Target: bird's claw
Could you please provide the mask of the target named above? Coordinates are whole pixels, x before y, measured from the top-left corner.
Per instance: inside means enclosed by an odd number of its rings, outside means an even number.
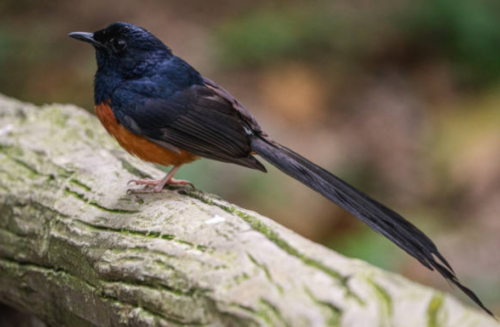
[[[177,180],[172,178],[166,185],[176,187],[190,187],[193,189],[191,190],[196,190],[196,188],[193,183],[190,182],[185,180]]]

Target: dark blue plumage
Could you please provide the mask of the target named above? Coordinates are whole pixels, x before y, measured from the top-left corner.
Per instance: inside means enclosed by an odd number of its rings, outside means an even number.
[[[173,180],[173,175],[182,164],[192,161],[198,156],[265,171],[264,166],[252,155],[256,153],[282,171],[316,191],[354,215],[376,231],[385,236],[428,268],[437,271],[448,280],[456,285],[486,312],[492,314],[474,293],[459,282],[451,267],[431,240],[420,230],[397,213],[374,200],[327,171],[273,140],[264,132],[249,111],[225,90],[210,80],[201,76],[195,69],[174,54],[158,39],[145,29],[127,23],[115,23],[95,33],[73,33],[69,36],[94,44],[98,67],[95,79],[95,99],[97,114],[110,133],[130,152],[146,160],[166,165],[174,164],[174,169],[161,181],[150,181],[138,180],[137,183],[155,186],[154,191],[160,192],[165,184],[185,184],[189,182]]]

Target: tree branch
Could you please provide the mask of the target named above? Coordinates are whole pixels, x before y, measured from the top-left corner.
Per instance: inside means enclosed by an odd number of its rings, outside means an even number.
[[[126,193],[126,181],[139,177],[162,177],[160,171],[128,155],[117,146],[92,115],[74,106],[52,105],[41,108],[0,97],[0,302],[35,315],[48,324],[56,326],[416,326],[497,326],[495,321],[474,309],[467,308],[451,297],[421,286],[357,260],[348,259],[303,238],[269,219],[199,191],[177,194],[130,195]]]

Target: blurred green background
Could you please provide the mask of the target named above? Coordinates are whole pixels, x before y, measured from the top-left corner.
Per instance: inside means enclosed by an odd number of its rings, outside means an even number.
[[[95,31],[115,21],[126,21],[146,27],[205,75],[225,87],[251,110],[270,135],[400,212],[429,235],[452,264],[463,282],[472,288],[496,313],[500,312],[500,1],[473,0],[376,1],[358,0],[317,1],[222,0],[166,1],[67,1],[1,0],[0,5],[0,93],[37,103],[74,103],[93,112],[92,79],[96,67],[93,49],[66,37],[70,31]],[[205,191],[215,193],[243,207],[255,210],[307,237],[349,256],[357,257],[425,284],[450,292],[452,288],[436,273],[430,272],[389,242],[317,194],[270,167],[268,175],[225,164],[201,160],[182,169],[178,177],[188,179]],[[467,301],[458,291],[452,294]]]

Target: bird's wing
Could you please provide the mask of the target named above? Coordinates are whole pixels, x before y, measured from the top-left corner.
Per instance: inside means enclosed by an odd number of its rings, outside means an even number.
[[[235,98],[227,91],[223,88],[211,80],[203,76],[203,81],[207,87],[220,97],[224,99],[231,104],[231,105],[246,122],[248,124],[249,124],[253,131],[258,132],[262,132],[262,131],[258,123],[252,114]]]
[[[148,85],[143,83],[140,87],[130,84],[117,89],[113,96],[113,107],[117,120],[135,134],[146,137],[153,142],[170,150],[178,148],[202,157],[237,164],[262,171],[266,171],[263,165],[251,155],[250,134],[253,127],[253,120],[249,121],[235,108],[231,102],[206,85],[193,85],[185,89],[174,92],[167,96],[162,96],[165,92],[150,89],[160,87],[152,83]]]

